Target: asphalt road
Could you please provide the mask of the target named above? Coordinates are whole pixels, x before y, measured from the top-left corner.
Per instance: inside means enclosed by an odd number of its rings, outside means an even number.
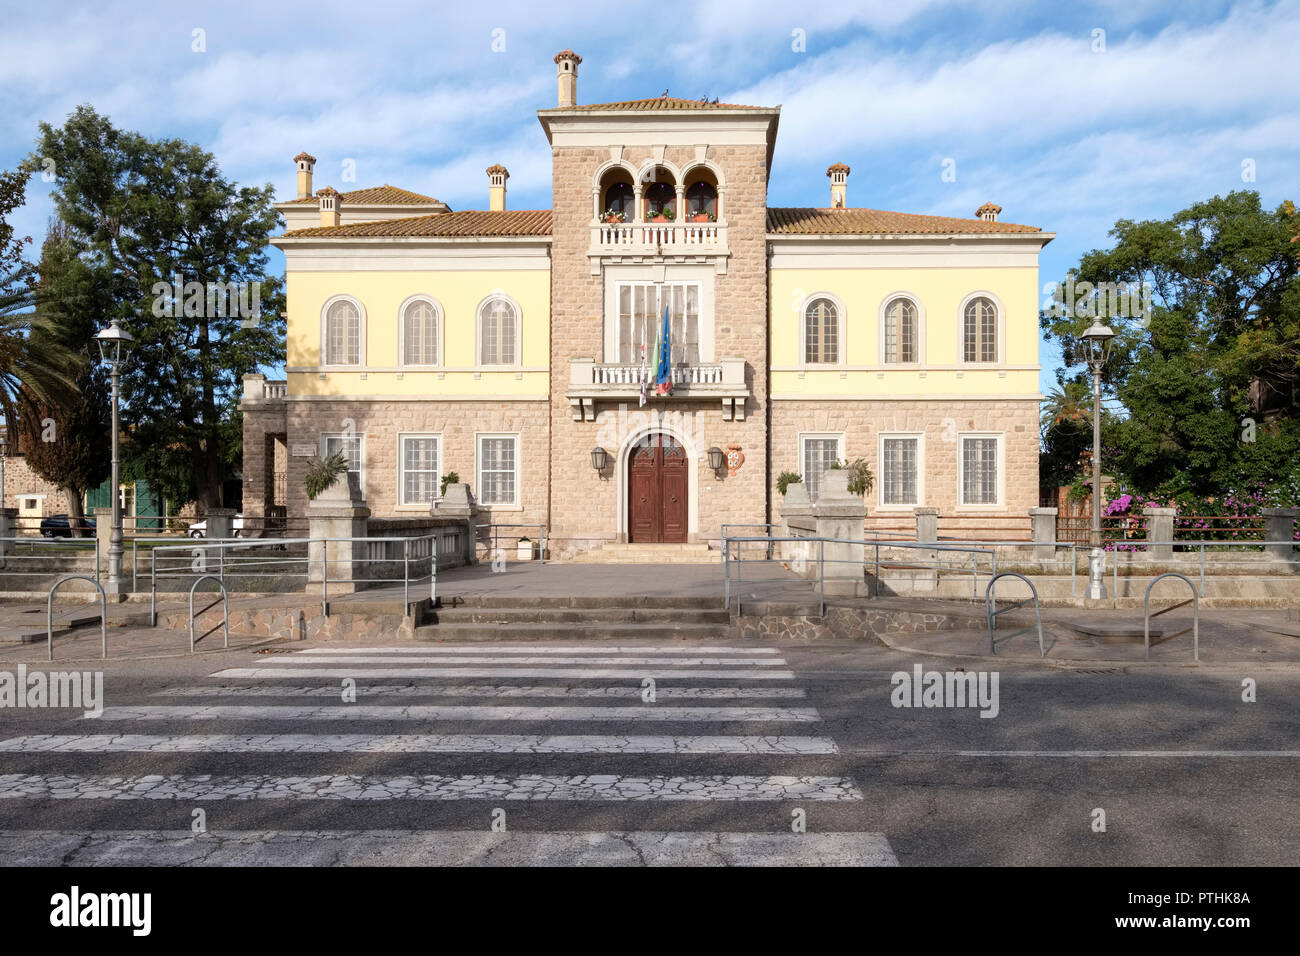
[[[627,644],[407,645],[395,650],[300,644],[263,654],[246,651],[104,665],[103,714],[92,719],[71,708],[0,708],[0,863],[7,865],[206,864],[505,864],[1202,865],[1294,865],[1300,849],[1300,668],[1278,665],[1061,668],[906,656],[872,645]],[[990,693],[996,667],[996,706],[901,707],[892,676],[966,668]],[[1243,679],[1255,681],[1256,702],[1243,702]],[[354,680],[356,701],[342,699]]]

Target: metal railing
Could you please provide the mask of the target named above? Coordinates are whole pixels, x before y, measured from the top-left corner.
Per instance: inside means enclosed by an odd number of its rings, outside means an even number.
[[[531,547],[536,549],[539,564],[545,564],[547,549],[547,526],[543,524],[528,524],[492,523],[485,525],[478,525],[476,532],[476,545],[483,540],[483,532],[490,532],[489,560],[500,553],[499,542],[501,529],[522,529],[526,531],[536,530],[538,534],[537,539],[528,539]],[[526,536],[522,534],[508,534],[505,537],[514,539],[516,553],[519,544]]]
[[[107,607],[105,592],[97,580],[85,575],[68,575],[55,582],[49,590],[47,598],[47,659],[53,662],[53,602],[55,593],[61,585],[70,580],[83,580],[93,584],[99,596],[101,637],[101,659],[107,659],[106,622],[107,616],[106,611]],[[69,614],[75,613],[81,609],[74,607]]]
[[[9,577],[19,578],[48,579],[70,570],[84,570],[98,582],[100,575],[100,547],[98,538],[49,538],[21,537],[0,538],[0,582]],[[87,558],[93,563],[91,568],[79,567]],[[14,590],[7,587],[0,586],[0,590]]]
[[[1038,642],[1040,650],[1040,657],[1045,657],[1045,650],[1038,593],[1032,582],[1022,574],[1004,571],[993,576],[986,589],[985,598],[986,620],[989,638],[990,654],[996,655],[996,644],[994,636],[998,616],[1022,608],[1032,601],[1035,612]],[[998,580],[1006,577],[1015,577],[1025,582],[1030,587],[1031,597],[1006,606],[997,610],[995,586]],[[1029,629],[1023,628],[1004,637],[1005,641]]]
[[[1152,617],[1172,611],[1189,603],[1193,603],[1193,623],[1192,627],[1194,648],[1194,662],[1199,662],[1199,597],[1196,588],[1188,578],[1175,572],[1167,572],[1156,577],[1147,587],[1144,602],[1144,643],[1146,660],[1150,660],[1150,621]],[[1167,577],[1178,578],[1188,585],[1192,592],[1191,598],[1165,608],[1152,615],[1150,611],[1150,599],[1151,591],[1158,582]],[[1187,632],[1188,628],[1164,638],[1156,643],[1162,643]]]

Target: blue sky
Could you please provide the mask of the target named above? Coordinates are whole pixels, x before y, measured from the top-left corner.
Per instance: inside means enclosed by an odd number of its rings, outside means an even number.
[[[1057,278],[1086,250],[1102,246],[1115,219],[1164,217],[1194,201],[1240,188],[1257,188],[1268,207],[1300,196],[1300,96],[1295,79],[1300,37],[1300,1],[1034,3],[1006,0],[791,4],[784,2],[527,3],[247,2],[217,3],[9,3],[0,40],[0,166],[12,167],[31,147],[39,120],[59,123],[76,104],[89,102],[123,128],[195,141],[214,153],[228,176],[247,183],[272,182],[286,199],[295,193],[292,157],[302,149],[317,155],[316,184],[348,189],[390,183],[438,197],[458,210],[486,205],[486,166],[498,161],[509,167],[511,208],[549,207],[550,157],[534,110],[555,105],[554,52],[570,46],[583,56],[578,92],[581,103],[670,94],[783,107],[768,201],[773,205],[827,205],[829,163],[850,164],[849,205],[968,217],[986,199],[1004,206],[1003,220],[1043,226],[1059,236],[1042,254],[1041,283]],[[14,223],[39,240],[49,215],[48,185],[36,180]],[[1041,344],[1044,388],[1050,386],[1060,354]],[[955,161],[956,181],[940,177],[947,159]],[[1243,163],[1252,159],[1255,182],[1243,182]],[[355,183],[342,177],[348,160],[355,162]]]

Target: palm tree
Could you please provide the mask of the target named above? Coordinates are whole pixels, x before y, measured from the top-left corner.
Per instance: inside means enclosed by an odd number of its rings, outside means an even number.
[[[1084,428],[1090,426],[1092,411],[1092,399],[1090,387],[1087,382],[1066,382],[1053,389],[1043,401],[1040,422],[1040,429],[1044,434],[1057,426]]]
[[[35,313],[37,267],[27,262],[0,278],[0,410],[8,424],[16,422],[20,411],[34,411],[37,402],[56,407],[76,393],[75,378],[82,358],[61,345],[57,331],[49,320]]]

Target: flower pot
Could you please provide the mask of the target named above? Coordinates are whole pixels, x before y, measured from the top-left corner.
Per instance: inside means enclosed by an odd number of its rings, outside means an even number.
[[[694,223],[706,223],[711,221],[709,216],[706,214],[697,214],[692,216],[690,221]]]
[[[666,223],[670,220],[663,216],[656,216],[650,218],[647,222],[654,223]]]

